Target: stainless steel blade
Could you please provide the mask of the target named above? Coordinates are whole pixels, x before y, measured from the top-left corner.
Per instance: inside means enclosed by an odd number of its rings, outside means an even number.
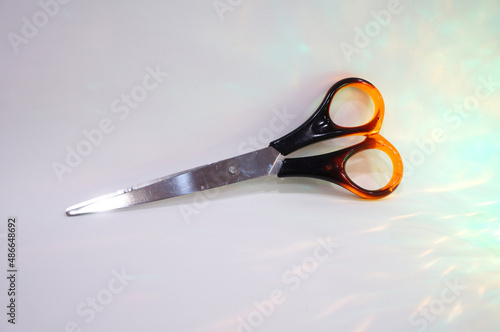
[[[160,200],[201,191],[277,173],[281,166],[280,152],[271,147],[259,150],[217,162],[195,168],[144,183],[106,195],[95,198],[70,207],[65,211],[68,216],[112,210]]]

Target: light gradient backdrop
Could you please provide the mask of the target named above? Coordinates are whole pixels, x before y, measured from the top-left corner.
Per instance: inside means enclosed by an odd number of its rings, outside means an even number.
[[[0,331],[446,331],[500,331],[499,127],[500,123],[500,3],[496,1],[264,1],[260,0],[146,1],[2,1],[0,5],[0,139],[1,152],[0,277]],[[381,133],[396,146],[405,160],[405,176],[396,193],[381,201],[365,201],[326,183],[306,179],[280,180],[260,179],[201,195],[188,196],[117,212],[69,218],[63,212],[72,204],[150,179],[234,155],[287,133],[308,117],[316,102],[334,81],[349,76],[363,77],[379,88],[386,102],[386,116]],[[16,325],[7,323],[7,217],[18,217]],[[137,98],[126,104],[121,96],[133,93]],[[70,151],[84,151],[79,158]]]

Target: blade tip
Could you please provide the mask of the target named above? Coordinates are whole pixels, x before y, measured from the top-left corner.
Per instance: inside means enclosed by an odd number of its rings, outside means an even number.
[[[75,216],[79,214],[76,209],[68,208],[65,212],[67,216]]]

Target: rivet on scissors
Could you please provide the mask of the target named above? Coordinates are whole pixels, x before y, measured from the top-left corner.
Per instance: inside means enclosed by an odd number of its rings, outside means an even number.
[[[233,175],[237,173],[237,169],[236,167],[232,165],[232,167],[231,165],[228,169],[229,173]]]

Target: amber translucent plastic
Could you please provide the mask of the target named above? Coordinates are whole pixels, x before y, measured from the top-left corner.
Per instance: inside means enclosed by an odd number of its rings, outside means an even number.
[[[361,142],[352,146],[334,152],[316,156],[297,158],[284,158],[282,167],[278,173],[279,177],[301,176],[317,178],[337,184],[349,190],[360,197],[370,199],[381,198],[386,196],[395,190],[401,181],[403,173],[403,164],[402,159],[395,147],[379,134],[384,115],[385,107],[383,99],[379,91],[368,81],[358,78],[347,78],[336,83],[330,88],[321,104],[314,114],[301,126],[289,134],[269,144],[285,155],[308,145],[325,139],[357,135],[362,135],[366,138]],[[368,190],[357,185],[346,173],[346,162],[355,154],[370,149],[377,149],[388,155],[392,162],[393,172],[389,182],[382,188],[375,190]],[[336,93],[345,87],[353,87],[365,91],[373,101],[375,111],[371,120],[361,126],[351,127],[343,127],[334,123],[329,114],[329,107]]]

